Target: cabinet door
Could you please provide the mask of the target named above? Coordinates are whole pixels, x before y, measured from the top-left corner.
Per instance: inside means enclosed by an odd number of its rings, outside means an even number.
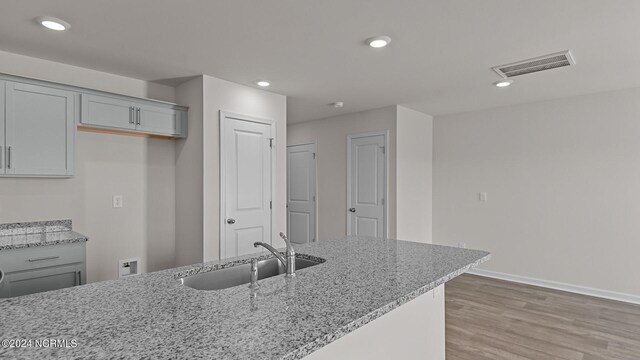
[[[122,129],[135,129],[134,112],[133,106],[130,102],[113,98],[86,94],[82,94],[81,111],[81,117],[80,122],[83,124]]]
[[[7,82],[5,87],[6,109],[6,174],[24,176],[64,176],[73,174],[74,126],[74,98],[73,93],[63,90],[21,83]]]
[[[149,105],[144,105],[138,105],[139,111],[137,121],[136,129],[143,132],[167,135],[177,135],[180,128],[181,113],[177,110]]]
[[[1,267],[0,270],[0,298],[6,298],[10,296],[9,287],[4,285],[6,285],[6,280],[5,282],[6,277],[6,273],[2,271]]]
[[[0,80],[0,142],[0,175],[5,174],[6,164],[6,158],[5,135],[5,111],[3,111],[5,108],[5,82]]]
[[[0,297],[12,297],[26,295],[40,292],[60,289],[68,287],[76,286],[81,284],[81,267],[76,264],[59,266],[5,274],[5,278],[0,285]]]

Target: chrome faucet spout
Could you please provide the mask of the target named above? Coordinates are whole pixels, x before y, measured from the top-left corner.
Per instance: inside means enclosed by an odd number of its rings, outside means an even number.
[[[268,250],[285,266],[286,272],[287,277],[295,276],[295,252],[291,243],[288,239],[285,234],[281,232],[280,235],[286,243],[286,253],[285,251],[286,258],[281,255],[274,247],[266,243],[262,242],[255,242],[254,247],[262,246]]]
[[[286,260],[279,252],[279,251],[270,245],[266,243],[262,242],[255,242],[254,245],[256,248],[260,246],[261,246],[269,250],[286,268],[287,264]]]

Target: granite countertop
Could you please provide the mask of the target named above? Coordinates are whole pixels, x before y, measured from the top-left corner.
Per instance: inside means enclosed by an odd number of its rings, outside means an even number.
[[[5,250],[54,245],[59,244],[65,244],[88,241],[87,237],[72,230],[72,220],[56,220],[54,221],[46,221],[4,224],[0,224],[0,251]]]
[[[118,280],[101,282],[21,297],[0,300],[0,338],[40,339],[45,338],[66,341],[64,348],[0,348],[0,358],[94,358],[215,359],[299,359],[490,258],[488,252],[401,241],[362,237],[349,237],[296,246],[296,252],[326,259],[324,263],[298,271],[295,279],[278,276],[260,280],[257,292],[244,285],[222,290],[202,291],[182,286],[177,277],[250,261],[251,256],[160,271]]]

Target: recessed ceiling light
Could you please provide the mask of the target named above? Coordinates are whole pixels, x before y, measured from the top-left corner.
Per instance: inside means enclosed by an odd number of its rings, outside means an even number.
[[[344,102],[340,101],[336,102],[335,102],[331,104],[334,108],[342,108],[344,106]]]
[[[266,87],[270,86],[270,82],[264,80],[260,80],[255,82],[256,84],[257,85],[261,87]]]
[[[370,46],[374,48],[381,48],[386,46],[391,42],[391,38],[387,36],[375,36],[377,37],[373,37],[366,40],[366,43]]]
[[[52,30],[61,31],[66,30],[70,28],[70,24],[60,19],[52,17],[46,16],[42,16],[37,18],[36,17],[36,21],[43,26],[47,28]]]
[[[513,80],[501,80],[494,83],[495,86],[498,87],[502,88],[510,86],[513,82]]]

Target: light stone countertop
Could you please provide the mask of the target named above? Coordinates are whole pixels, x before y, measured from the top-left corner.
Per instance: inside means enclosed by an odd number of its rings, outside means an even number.
[[[260,280],[257,292],[244,285],[222,290],[200,291],[181,285],[177,277],[250,261],[251,256],[172,269],[126,278],[8,299],[0,299],[0,339],[55,339],[67,341],[67,348],[0,348],[0,358],[83,358],[106,359],[118,358],[189,359],[299,359],[489,259],[489,253],[482,251],[368,237],[349,237],[304,245],[295,246],[296,252],[326,259],[324,263],[297,271],[295,279],[278,276]]]
[[[33,247],[47,246],[61,244],[65,244],[88,241],[87,237],[72,230],[72,220],[55,220],[53,221],[46,221],[18,223],[0,224],[0,251]]]

